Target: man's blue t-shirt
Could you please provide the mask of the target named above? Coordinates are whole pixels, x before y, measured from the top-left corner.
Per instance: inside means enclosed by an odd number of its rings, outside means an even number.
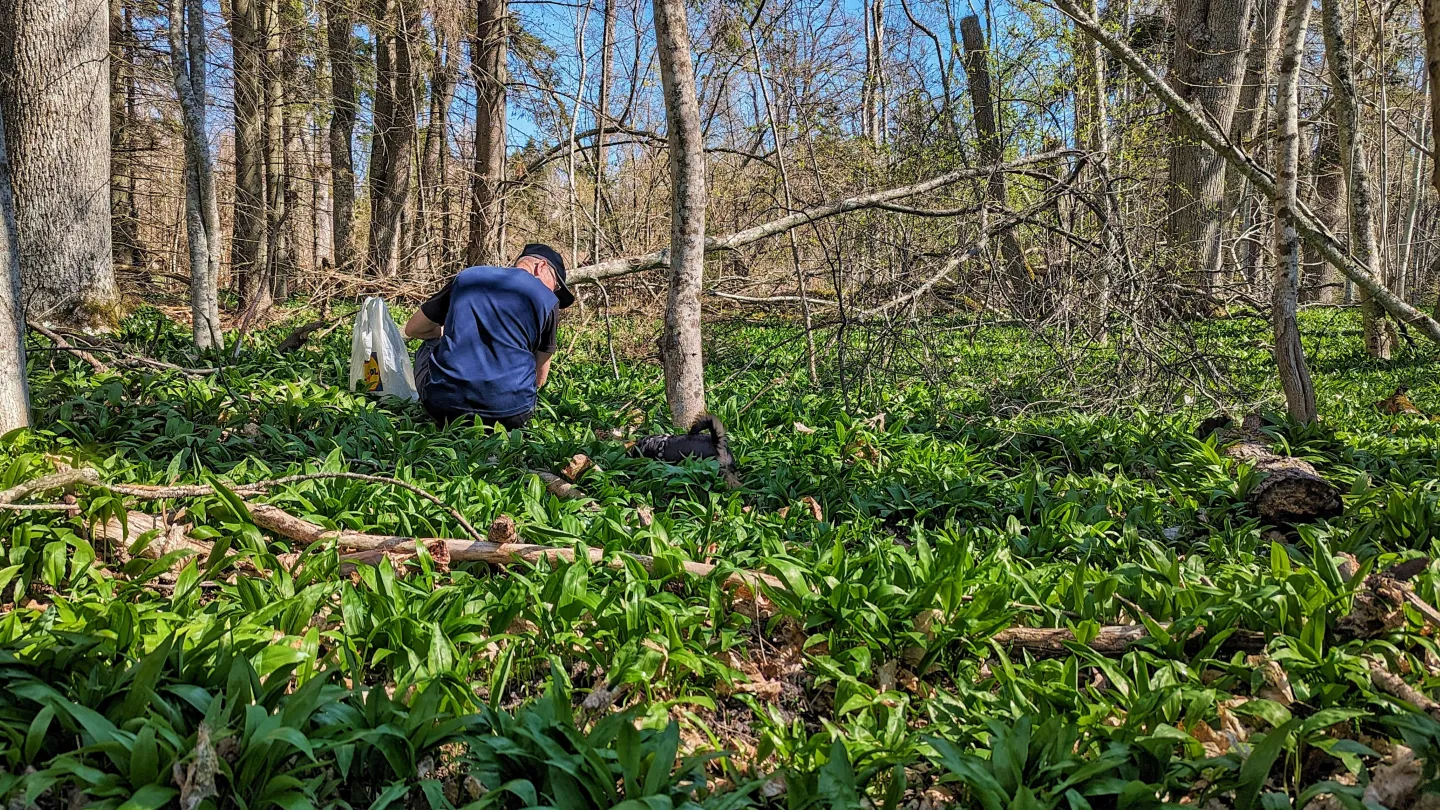
[[[531,412],[536,406],[536,352],[555,353],[558,298],[543,282],[522,269],[482,266],[465,269],[439,293],[420,307],[426,317],[445,328],[433,352],[430,382],[421,393],[427,407],[436,410],[500,419]]]

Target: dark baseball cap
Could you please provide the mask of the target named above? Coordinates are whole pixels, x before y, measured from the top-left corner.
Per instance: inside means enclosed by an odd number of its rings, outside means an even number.
[[[557,288],[555,292],[560,308],[567,308],[575,302],[575,297],[566,282],[566,270],[564,261],[559,252],[547,245],[539,243],[531,243],[524,246],[519,257],[533,256],[543,259],[554,269],[557,281]]]

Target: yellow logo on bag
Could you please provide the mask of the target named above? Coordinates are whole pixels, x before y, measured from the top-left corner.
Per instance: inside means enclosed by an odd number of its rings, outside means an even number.
[[[363,379],[368,391],[375,392],[383,391],[378,360],[376,353],[372,352],[369,357],[365,362],[363,368]]]

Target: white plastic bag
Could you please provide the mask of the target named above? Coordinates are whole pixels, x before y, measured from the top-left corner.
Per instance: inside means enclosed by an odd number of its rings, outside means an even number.
[[[412,366],[403,337],[389,314],[384,299],[370,296],[364,301],[358,314],[353,333],[349,380],[350,389],[354,390],[357,382],[364,382],[365,389],[375,393],[411,400],[418,399]]]

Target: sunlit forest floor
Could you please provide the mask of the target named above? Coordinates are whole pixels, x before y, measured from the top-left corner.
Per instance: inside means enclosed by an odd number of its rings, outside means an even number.
[[[1440,566],[1425,564],[1405,583],[1375,591],[1364,576],[1433,553],[1440,530],[1440,420],[1435,347],[1418,343],[1384,363],[1364,357],[1353,312],[1319,309],[1302,315],[1323,420],[1299,427],[1280,415],[1264,320],[1239,318],[1204,327],[1196,342],[1156,350],[1143,391],[1128,381],[1112,347],[1065,355],[1064,336],[964,324],[913,324],[918,333],[826,335],[817,385],[809,381],[799,332],[788,326],[727,319],[708,328],[709,403],[728,428],[744,486],[727,491],[713,461],[673,465],[626,457],[627,440],[667,429],[653,325],[624,321],[567,329],[536,421],[511,435],[428,424],[418,406],[345,391],[351,335],[345,326],[291,354],[275,352],[286,326],[253,335],[222,358],[187,357],[185,329],[145,310],[131,317],[115,344],[135,354],[220,372],[195,376],[158,368],[103,373],[38,339],[30,363],[35,430],[0,438],[0,491],[68,466],[94,468],[108,484],[221,485],[215,495],[142,502],[80,484],[71,511],[3,511],[0,523],[0,796],[44,806],[154,807],[201,799],[225,807],[856,807],[1141,807],[1179,801],[1245,808],[1402,801],[1435,775],[1409,758],[1440,756],[1440,721],[1396,699],[1395,680],[1430,693],[1440,682],[1440,654],[1422,609],[1381,598],[1404,590],[1432,606],[1440,601]],[[447,560],[413,544],[373,565],[343,566],[333,539],[303,548],[255,526],[235,489],[256,481],[326,470],[397,477],[429,492],[482,531],[507,515],[528,544],[604,549],[605,561],[493,564]],[[1296,527],[1261,526],[1244,499],[1260,478],[1194,432],[1217,404],[1266,411],[1270,444],[1310,462],[1344,493],[1342,516]],[[247,496],[327,527],[406,537],[465,539],[464,527],[442,506],[383,482],[323,478]],[[134,525],[123,543],[95,531],[128,508],[165,515],[212,551],[146,555],[156,534]],[[1070,641],[1044,657],[1001,643],[996,635],[1016,626],[1070,628]],[[561,472],[581,453],[595,463],[572,481],[584,498],[557,498],[532,471]],[[1107,655],[1087,643],[1116,624],[1137,628],[1132,646]],[[758,593],[722,587],[735,569],[774,576]],[[1403,387],[1420,413],[1387,414],[1376,405]],[[1187,383],[1201,352],[1224,380]],[[710,578],[684,574],[685,561],[718,565]],[[1361,602],[1379,623],[1356,629]]]

